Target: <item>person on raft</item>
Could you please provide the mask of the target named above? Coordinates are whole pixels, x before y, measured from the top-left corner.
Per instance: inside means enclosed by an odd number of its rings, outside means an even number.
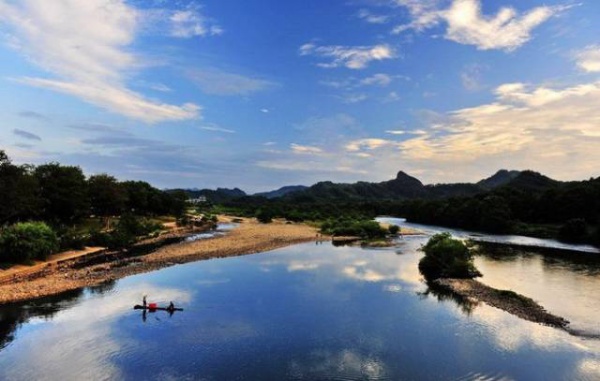
[[[143,297],[143,307],[146,308],[147,304],[147,299],[146,301],[147,296],[145,294]]]
[[[169,307],[168,305],[167,310],[173,311],[175,308],[175,307],[172,301],[169,303]]]

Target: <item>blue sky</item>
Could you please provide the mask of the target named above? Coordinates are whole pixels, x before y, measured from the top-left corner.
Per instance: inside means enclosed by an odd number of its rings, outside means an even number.
[[[239,187],[250,192],[268,190],[291,184],[311,184],[323,180],[344,182],[388,180],[401,169],[427,183],[476,181],[501,169],[533,169],[563,181],[599,176],[600,148],[600,2],[589,0],[418,0],[207,0],[199,1],[135,0],[0,0],[0,145],[15,162],[38,164],[53,161],[81,166],[86,174],[109,173],[121,179],[141,179],[160,187]]]

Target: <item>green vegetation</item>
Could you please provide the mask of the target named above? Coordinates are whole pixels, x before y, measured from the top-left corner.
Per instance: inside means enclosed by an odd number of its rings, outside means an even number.
[[[325,221],[321,226],[321,233],[336,236],[352,236],[359,237],[363,239],[371,239],[384,238],[388,232],[381,227],[379,223],[371,220],[359,220],[343,218]]]
[[[18,223],[10,226],[0,232],[0,261],[13,263],[20,262],[28,262],[34,260],[44,260],[49,255],[57,250],[59,246],[58,239],[53,230],[46,224],[42,222],[27,222],[25,223]]]
[[[390,234],[393,235],[397,235],[400,231],[400,227],[396,225],[390,225],[388,229]]]
[[[161,227],[161,224],[151,220],[137,217],[131,214],[124,214],[120,219],[118,223],[114,229],[109,231],[100,231],[96,230],[91,232],[89,242],[94,245],[106,247],[110,249],[118,249],[126,247],[135,243],[138,237],[159,231]]]
[[[103,173],[86,178],[79,167],[50,163],[37,166],[13,164],[4,151],[0,150],[0,190],[3,200],[0,204],[0,235],[2,242],[0,261],[19,262],[41,259],[58,250],[79,249],[86,245],[102,242],[113,248],[126,246],[132,243],[136,237],[155,231],[159,226],[147,219],[156,216],[170,215],[180,218],[185,214],[187,195],[184,191],[161,191],[144,182],[138,181],[119,182],[113,177]],[[119,221],[116,226],[109,226],[112,220]]]
[[[421,250],[426,254],[419,262],[419,271],[429,280],[440,278],[471,278],[481,276],[481,273],[474,267],[472,255],[468,248],[462,241],[452,238],[449,233],[441,233],[433,236]]]

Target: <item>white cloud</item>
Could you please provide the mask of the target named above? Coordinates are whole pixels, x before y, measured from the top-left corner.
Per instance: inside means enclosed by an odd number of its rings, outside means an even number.
[[[324,151],[316,146],[300,145],[295,143],[291,143],[290,147],[294,153],[303,154],[320,154]]]
[[[44,88],[76,96],[90,103],[113,112],[117,112],[128,117],[151,123],[166,121],[171,121],[191,119],[196,118],[199,114],[201,108],[195,104],[189,103],[179,106],[171,105],[148,100],[141,95],[124,87],[110,84],[75,82],[41,79],[42,78],[23,78],[18,81],[32,86]]]
[[[377,15],[370,12],[370,11],[366,9],[362,9],[358,11],[357,17],[369,23],[374,24],[383,24],[388,23],[390,19],[390,15]]]
[[[593,45],[587,47],[576,54],[576,58],[577,64],[580,68],[587,72],[600,72],[600,45]]]
[[[140,59],[131,52],[130,46],[134,41],[139,30],[140,12],[121,0],[88,0],[84,2],[73,0],[48,1],[38,0],[26,0],[16,3],[0,0],[0,18],[6,31],[10,36],[11,46],[24,55],[32,62],[56,78],[23,78],[20,82],[73,95],[102,108],[136,119],[152,123],[169,120],[191,119],[198,116],[200,107],[190,104],[179,106],[165,104],[151,100],[129,89],[126,84],[131,73],[142,66]]]
[[[346,150],[352,152],[359,151],[364,149],[369,150],[374,150],[386,146],[391,146],[397,143],[392,141],[381,139],[369,138],[367,139],[363,139],[355,140],[350,142],[345,146]]]
[[[199,86],[201,90],[207,94],[226,96],[237,95],[248,95],[253,93],[270,89],[276,87],[276,83],[264,79],[249,77],[224,71],[214,68],[189,70],[187,74],[190,79]]]
[[[393,78],[392,76],[385,74],[381,73],[377,73],[372,76],[362,79],[359,83],[360,85],[367,86],[378,86],[383,87],[387,86],[392,83]]]
[[[508,51],[513,51],[531,39],[531,31],[553,16],[568,8],[564,6],[542,6],[533,8],[521,15],[513,8],[503,6],[494,16],[482,15],[481,0],[453,0],[451,5],[445,9],[440,8],[440,1],[432,0],[419,1],[415,0],[396,0],[395,3],[408,9],[412,20],[411,23],[397,26],[394,30],[395,34],[411,29],[422,31],[445,22],[447,26],[445,38],[463,44],[476,46],[480,50],[498,49]]]
[[[393,33],[400,33],[406,30],[413,29],[417,31],[422,31],[438,24],[440,20],[439,0],[395,0],[394,3],[399,6],[405,7],[408,11],[412,20],[411,23],[400,25],[394,28]]]
[[[512,8],[501,8],[495,17],[482,16],[480,0],[456,0],[450,8],[444,12],[444,17],[448,24],[446,38],[463,44],[474,45],[483,50],[493,49],[514,50],[529,40],[531,31],[551,17],[558,9],[545,6],[534,8],[521,16]]]
[[[342,66],[347,68],[356,70],[365,68],[373,61],[378,61],[395,58],[396,54],[393,48],[386,44],[382,44],[373,46],[318,46],[313,43],[308,43],[303,45],[299,49],[299,54],[302,56],[312,55],[332,59],[329,63],[318,63],[317,65],[324,68],[336,68]]]
[[[340,97],[344,103],[351,104],[359,103],[364,101],[368,99],[368,96],[365,94],[347,94]]]
[[[385,132],[389,134],[396,135],[403,135],[409,133],[408,131],[404,130],[386,130]]]
[[[196,9],[188,9],[186,10],[174,11],[169,18],[171,25],[171,29],[170,34],[175,37],[188,38],[198,36],[202,37],[210,35],[219,35],[223,33],[223,29],[211,19],[204,16]]]
[[[597,107],[600,102],[600,82],[557,89],[545,87],[532,87],[522,84],[507,84],[499,87],[496,91],[497,98],[495,102],[456,111],[450,114],[451,119],[436,130],[429,130],[427,134],[401,143],[402,159],[412,161],[427,159],[429,166],[449,169],[463,166],[473,168],[532,168],[558,178],[569,179],[585,178],[598,173],[595,165],[600,159],[600,153],[597,149],[600,139],[600,111]]]

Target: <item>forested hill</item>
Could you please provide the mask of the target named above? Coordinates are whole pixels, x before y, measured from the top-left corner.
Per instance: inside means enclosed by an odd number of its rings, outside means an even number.
[[[500,187],[506,186],[519,189],[542,190],[560,185],[561,183],[533,171],[513,171],[501,170],[492,176],[476,183],[437,184],[425,185],[418,179],[400,171],[394,179],[378,183],[360,182],[349,184],[334,183],[329,181],[318,183],[304,190],[295,192],[284,197],[293,200],[403,200],[418,199],[440,199],[452,197],[462,197],[473,196]]]

